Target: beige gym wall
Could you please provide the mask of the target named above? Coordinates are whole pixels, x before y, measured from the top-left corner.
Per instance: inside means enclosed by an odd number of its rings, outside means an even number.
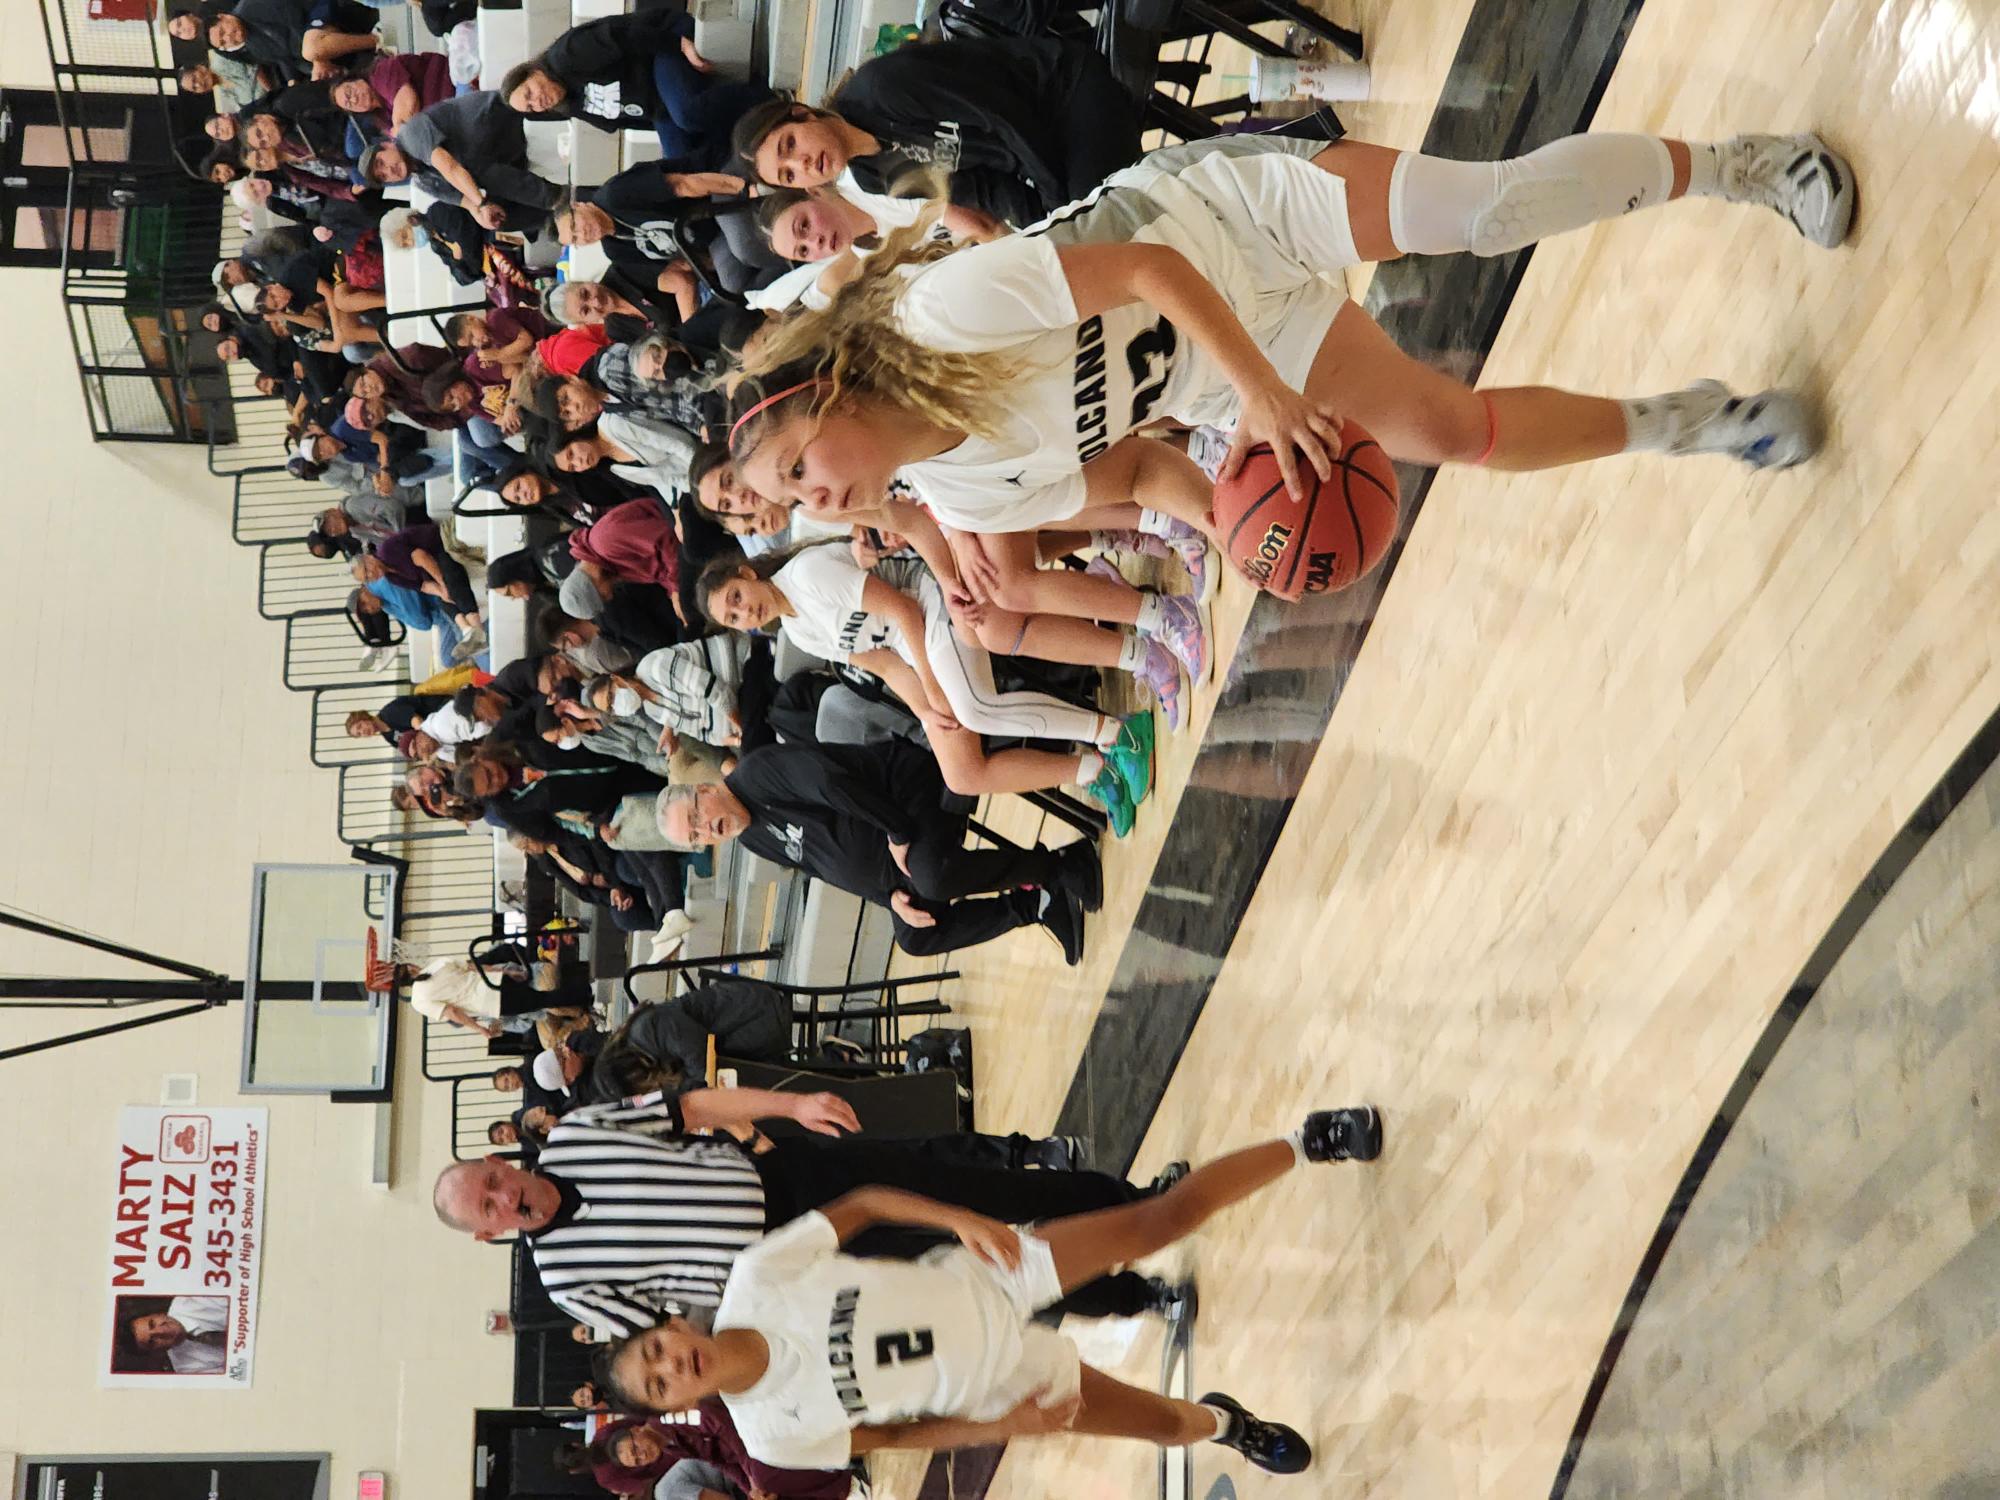
[[[333,1496],[351,1495],[358,1469],[387,1469],[393,1495],[440,1500],[470,1494],[471,1409],[509,1402],[511,1341],[483,1333],[484,1312],[506,1305],[506,1255],[444,1231],[429,1210],[428,1183],[449,1154],[448,1092],[418,1075],[414,1027],[403,1035],[391,1187],[371,1187],[372,1111],[301,1098],[237,1095],[241,1014],[236,1008],[0,1065],[0,1091],[18,1138],[5,1180],[7,1247],[0,1262],[0,1338],[13,1356],[0,1371],[0,1449],[18,1453],[324,1450],[333,1454]],[[334,776],[307,763],[308,699],[280,685],[281,628],[257,617],[255,554],[231,543],[228,484],[207,474],[200,449],[91,443],[53,272],[0,270],[12,355],[0,363],[0,416],[7,466],[0,480],[0,547],[12,584],[0,599],[6,706],[0,713],[0,808],[6,832],[0,903],[240,976],[245,960],[250,868],[257,861],[344,859],[334,833]],[[255,1385],[242,1394],[98,1390],[118,1108],[157,1102],[167,1072],[198,1073],[202,1104],[261,1103],[271,1110],[270,1178]],[[137,969],[0,928],[0,973],[136,975]],[[0,4],[0,83],[46,87],[48,69],[34,3]],[[45,1035],[63,1016],[0,1014],[0,1048]]]

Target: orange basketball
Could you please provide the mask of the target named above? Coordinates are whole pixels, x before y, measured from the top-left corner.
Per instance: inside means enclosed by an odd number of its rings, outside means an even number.
[[[1379,564],[1396,534],[1399,517],[1399,489],[1388,456],[1362,427],[1344,422],[1330,480],[1323,481],[1301,454],[1300,471],[1305,497],[1295,500],[1286,490],[1276,459],[1268,444],[1252,449],[1237,476],[1214,487],[1214,513],[1227,556],[1256,587],[1286,600],[1346,588]]]

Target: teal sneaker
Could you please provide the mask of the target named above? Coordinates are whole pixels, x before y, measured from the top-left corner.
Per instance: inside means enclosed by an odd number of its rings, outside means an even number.
[[[1123,780],[1107,758],[1106,764],[1095,779],[1084,789],[1089,798],[1104,810],[1114,836],[1122,838],[1131,833],[1136,817],[1133,803],[1126,791]]]
[[[1117,743],[1102,752],[1106,765],[1116,774],[1134,810],[1148,798],[1153,785],[1153,759],[1154,737],[1151,713],[1133,715],[1126,718]]]

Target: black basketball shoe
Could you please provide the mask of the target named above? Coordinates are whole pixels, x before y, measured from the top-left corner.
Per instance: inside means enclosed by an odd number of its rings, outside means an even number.
[[[1191,1170],[1190,1165],[1186,1160],[1175,1160],[1169,1162],[1156,1176],[1148,1186],[1146,1192],[1148,1196],[1157,1196],[1164,1193],[1187,1176]]]
[[[1045,887],[1047,906],[1038,919],[1041,926],[1053,936],[1061,947],[1066,965],[1073,967],[1079,964],[1084,951],[1085,919],[1083,906],[1076,896],[1068,892]]]
[[[1214,1441],[1241,1454],[1260,1469],[1277,1474],[1292,1474],[1304,1471],[1312,1463],[1312,1450],[1306,1439],[1290,1426],[1261,1420],[1232,1398],[1222,1393],[1213,1392],[1200,1397],[1200,1404],[1228,1414],[1229,1427]]]
[[[1157,1314],[1176,1326],[1192,1326],[1198,1317],[1199,1305],[1198,1290],[1192,1278],[1177,1282],[1171,1282],[1159,1277],[1148,1277],[1147,1288],[1150,1300],[1148,1310]]]
[[[1370,1105],[1313,1112],[1307,1117],[1302,1132],[1305,1151],[1309,1160],[1318,1163],[1347,1160],[1372,1161],[1380,1156],[1383,1148],[1383,1128],[1380,1113]]]

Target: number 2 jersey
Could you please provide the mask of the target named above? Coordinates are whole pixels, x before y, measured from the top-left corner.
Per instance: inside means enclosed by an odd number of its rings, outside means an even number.
[[[1081,320],[1058,256],[1062,249],[1088,244],[1153,243],[1177,249],[1215,286],[1287,383],[1299,388],[1346,292],[1338,272],[1358,261],[1347,216],[1345,183],[1310,163],[1325,142],[1255,135],[1218,138],[1155,151],[1114,175],[1091,196],[1016,235],[961,250],[911,271],[896,308],[902,331],[927,347],[957,352],[1000,352],[1017,362],[1021,373],[995,399],[1004,408],[995,437],[968,436],[949,452],[901,470],[939,523],[984,534],[1026,530],[1067,520],[1085,505],[1083,466],[1138,427],[1167,416],[1191,423],[1233,421],[1237,394],[1215,363],[1147,303],[1133,302]]]
[[[723,1398],[751,1457],[769,1466],[810,1469],[839,1469],[851,1459],[850,1429],[903,1422],[925,1416],[988,1415],[988,1394],[1005,1389],[1023,1359],[1023,1312],[977,1258],[959,1248],[942,1249],[914,1262],[844,1256],[829,1220],[814,1211],[774,1231],[738,1256],[714,1320],[714,1329],[751,1328],[763,1336],[771,1352],[768,1370],[751,1390]]]

